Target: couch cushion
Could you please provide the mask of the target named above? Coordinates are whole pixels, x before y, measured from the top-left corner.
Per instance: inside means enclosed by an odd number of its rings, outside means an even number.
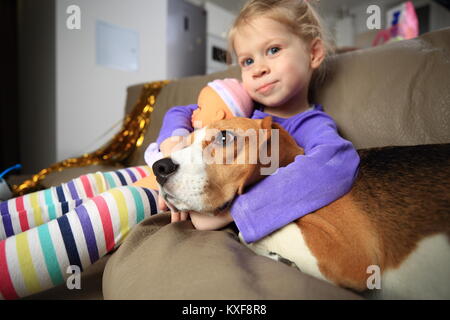
[[[315,100],[323,104],[325,111],[335,119],[343,136],[353,142],[356,148],[363,148],[394,145],[412,145],[450,142],[450,27],[436,32],[426,34],[416,39],[396,42],[369,49],[355,51],[339,55],[330,60],[327,79],[322,87],[316,91]]]
[[[362,299],[351,292],[306,275],[294,268],[258,255],[239,243],[236,234],[230,229],[219,231],[197,231],[188,220],[170,224],[170,214],[162,213],[145,220],[133,229],[125,241],[108,261],[103,276],[103,294],[105,299],[224,299],[228,300],[235,299]]]

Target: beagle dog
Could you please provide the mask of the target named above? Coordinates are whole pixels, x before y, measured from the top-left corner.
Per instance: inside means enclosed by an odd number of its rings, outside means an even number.
[[[271,257],[278,256],[293,263],[301,271],[334,284],[360,292],[368,298],[387,299],[450,299],[450,144],[406,147],[390,147],[359,150],[361,159],[358,177],[351,191],[336,201],[283,227],[259,241],[249,244],[242,242],[257,253]],[[260,150],[265,149],[269,154],[277,152],[278,165],[283,168],[304,152],[292,137],[269,117],[259,120],[236,118],[218,121],[207,127],[192,133],[186,147],[155,163],[153,167],[159,186],[161,194],[173,210],[192,211],[213,215],[228,209],[235,197],[245,192],[245,188],[265,178],[260,169],[270,166],[262,160]],[[264,132],[253,137],[247,132]],[[274,144],[282,146],[274,151]]]

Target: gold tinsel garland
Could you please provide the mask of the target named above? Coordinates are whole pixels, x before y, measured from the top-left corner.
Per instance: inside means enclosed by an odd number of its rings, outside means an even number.
[[[143,88],[139,99],[134,107],[124,120],[122,128],[119,133],[115,135],[111,141],[96,151],[77,158],[70,158],[55,164],[43,170],[36,174],[30,179],[17,186],[13,186],[13,193],[17,196],[45,188],[40,183],[50,173],[63,170],[67,168],[104,164],[114,164],[119,163],[125,160],[138,148],[142,145],[145,133],[150,121],[150,116],[153,110],[156,102],[156,98],[162,88],[170,82],[168,81],[158,81],[145,84]]]

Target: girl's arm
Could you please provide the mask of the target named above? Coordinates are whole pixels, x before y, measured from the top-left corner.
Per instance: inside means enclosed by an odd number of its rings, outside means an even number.
[[[298,145],[304,148],[305,154],[297,156],[294,162],[285,167],[280,168],[273,174],[250,188],[242,195],[236,199],[231,208],[231,214],[244,239],[248,243],[256,241],[276,230],[301,217],[331,203],[346,194],[351,188],[357,174],[359,163],[359,156],[351,143],[339,136],[335,123],[328,115],[320,111],[311,111],[288,124],[286,128],[296,141]]]
[[[195,104],[185,106],[179,106],[170,108],[165,114],[160,132],[156,142],[159,146],[168,138],[174,136],[185,136],[194,130],[191,122],[192,112],[199,107]]]

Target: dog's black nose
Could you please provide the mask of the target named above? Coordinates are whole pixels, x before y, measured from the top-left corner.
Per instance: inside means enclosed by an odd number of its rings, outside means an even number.
[[[176,172],[178,165],[171,160],[171,158],[164,158],[155,162],[152,167],[154,173],[157,181],[162,187],[164,184],[167,180],[169,176]]]

